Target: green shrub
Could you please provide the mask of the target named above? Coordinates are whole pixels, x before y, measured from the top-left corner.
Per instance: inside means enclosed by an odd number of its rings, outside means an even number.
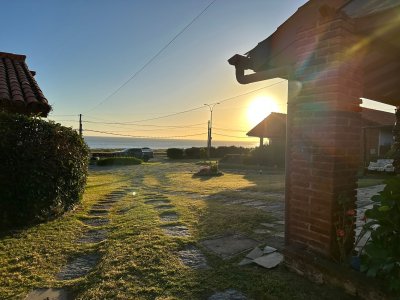
[[[388,285],[389,289],[393,291],[396,295],[400,296],[400,177],[386,179],[386,186],[382,192],[372,198],[374,202],[373,208],[366,211],[366,218],[371,219],[364,227],[371,232],[371,238],[365,246],[362,258],[361,270],[366,272],[368,276],[383,278]]]
[[[167,150],[167,156],[172,159],[182,159],[184,155],[184,151],[183,149],[175,148],[170,148],[168,149]]]
[[[98,160],[97,163],[98,166],[102,166],[121,165],[137,165],[142,163],[142,160],[139,159],[134,157],[114,157],[110,158],[106,158]]]
[[[200,159],[203,151],[201,150],[204,148],[194,147],[190,147],[192,148],[187,148],[184,153],[186,158],[193,158]],[[205,149],[204,151],[206,151]]]
[[[78,203],[84,191],[86,182],[89,150],[81,137],[73,130],[55,123],[42,120],[43,119],[15,114],[0,113],[0,221],[0,228],[2,229],[42,222],[60,215]]]

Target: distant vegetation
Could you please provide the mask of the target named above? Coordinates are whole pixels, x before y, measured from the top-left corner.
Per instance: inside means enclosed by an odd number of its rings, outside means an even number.
[[[255,149],[232,146],[211,147],[210,158],[216,159],[220,159],[220,162],[231,163],[254,165],[272,166],[283,167],[285,163],[285,145],[281,144],[275,144],[271,145],[265,145],[262,147],[253,148]],[[167,151],[167,156],[172,159],[181,159],[185,158],[190,159],[203,159],[207,157],[207,148],[192,147],[187,149],[173,148],[169,148]]]
[[[98,160],[97,163],[98,166],[102,166],[121,165],[137,165],[142,163],[142,160],[132,157],[109,157],[111,158],[106,158]]]
[[[55,123],[46,121],[38,118],[15,114],[0,113],[0,156],[1,160],[0,177],[0,225],[1,229],[41,222],[58,216],[70,209],[79,202],[85,188],[87,173],[89,150],[81,137],[73,130]]]

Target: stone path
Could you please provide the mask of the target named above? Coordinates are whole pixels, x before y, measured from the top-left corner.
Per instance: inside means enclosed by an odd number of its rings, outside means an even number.
[[[248,299],[245,295],[238,291],[233,289],[229,289],[223,292],[218,292],[209,297],[208,300],[246,300]]]
[[[110,208],[128,194],[128,188],[122,188],[112,192],[103,199],[94,204],[88,212],[88,216],[80,220],[89,228],[84,232],[83,236],[76,241],[77,244],[94,243],[106,242],[108,230],[105,226],[110,224],[108,215]],[[101,259],[101,255],[95,251],[88,253],[83,253],[71,259],[66,265],[61,268],[60,272],[56,275],[56,279],[60,281],[66,281],[76,279],[86,275],[92,271]],[[25,300],[42,300],[46,299],[59,300],[67,300],[72,298],[65,289],[40,288],[32,291],[26,296]]]
[[[145,199],[144,203],[153,207],[157,211],[159,211],[159,218],[162,223],[160,227],[166,235],[177,238],[182,237],[190,237],[190,230],[184,225],[179,223],[179,214],[174,210],[175,206],[171,204],[171,200],[166,196],[155,192],[147,192],[143,194]],[[193,245],[190,245],[176,253],[180,261],[186,266],[193,269],[205,269],[209,268],[206,258],[199,248]]]

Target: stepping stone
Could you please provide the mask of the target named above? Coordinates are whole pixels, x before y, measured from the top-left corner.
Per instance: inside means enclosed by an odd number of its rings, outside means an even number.
[[[285,225],[285,221],[276,221],[275,224],[284,225]]]
[[[103,241],[106,240],[107,230],[101,229],[95,229],[91,230],[88,230],[81,238],[76,241],[79,243],[98,243]]]
[[[251,252],[246,255],[246,258],[253,259],[253,260],[257,258],[262,256],[264,254],[262,250],[258,247],[255,247]]]
[[[261,223],[259,224],[263,226],[271,229],[275,228],[275,224],[269,223]]]
[[[276,267],[276,266],[282,262],[284,258],[283,255],[277,252],[273,252],[273,253],[263,256],[260,257],[253,260],[254,262],[255,263],[265,268],[269,268],[268,269]]]
[[[108,212],[107,210],[95,209],[91,209],[88,213],[89,215],[96,216],[103,216],[109,213]]]
[[[174,206],[172,205],[161,205],[154,207],[154,208],[159,211],[162,210],[168,210],[174,208]]]
[[[185,249],[180,251],[178,251],[179,258],[182,262],[185,265],[193,269],[208,269],[209,267],[208,265],[205,257],[200,250],[193,246],[189,246]]]
[[[266,254],[272,253],[276,251],[277,251],[277,249],[269,246],[265,246],[263,250],[263,253]]]
[[[179,217],[178,216],[175,212],[165,212],[161,214],[160,215],[160,220],[164,222],[169,222],[178,220]]]
[[[238,291],[233,289],[230,289],[223,292],[218,292],[208,298],[208,300],[247,300],[247,298],[245,295]]]
[[[166,204],[170,203],[170,200],[150,200],[143,202],[146,204],[155,205],[159,205]]]
[[[70,262],[57,274],[56,278],[59,280],[69,280],[78,278],[83,276],[90,272],[98,262],[101,255],[92,253],[93,254],[86,254],[81,256],[74,259]]]
[[[270,234],[271,232],[270,230],[261,228],[262,229],[254,229],[253,232],[257,234]]]
[[[46,288],[42,288],[40,289],[36,289],[32,291],[28,294],[24,300],[70,300],[72,299],[69,294],[65,289]]]
[[[239,235],[230,235],[211,239],[202,241],[201,244],[209,250],[214,253],[218,255],[224,259],[230,258],[242,252],[256,247],[259,243],[258,241]]]
[[[285,238],[285,233],[283,232],[279,232],[273,235],[276,237]]]
[[[165,233],[166,234],[170,236],[179,236],[183,237],[190,236],[190,234],[188,229],[186,226],[178,225],[173,225],[171,226],[163,226],[161,227]]]
[[[238,264],[240,266],[248,265],[252,263],[253,263],[253,259],[247,258],[245,258],[241,260]]]
[[[110,204],[96,204],[92,206],[92,209],[102,209],[107,210],[111,208],[113,206]]]
[[[95,218],[91,219],[85,219],[81,221],[87,225],[96,227],[103,226],[109,224],[109,220],[105,218]]]

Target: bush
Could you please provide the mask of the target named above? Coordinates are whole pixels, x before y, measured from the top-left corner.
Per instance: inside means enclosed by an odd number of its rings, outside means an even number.
[[[14,114],[0,113],[0,158],[1,162],[0,177],[0,229],[26,225],[45,221],[60,215],[79,202],[85,188],[87,173],[89,150],[81,137],[73,130],[52,122],[48,122],[38,118]]]
[[[368,209],[365,214],[368,219],[371,219],[364,227],[371,232],[371,238],[366,244],[362,258],[361,271],[366,272],[368,276],[374,277],[383,278],[389,289],[400,296],[400,177],[386,179],[386,185],[383,191],[373,197],[374,204],[372,209]]]
[[[206,150],[203,148],[196,147],[193,147],[185,149],[185,157],[188,158],[194,158],[198,159],[203,158],[201,157],[204,152],[206,153]]]
[[[183,149],[175,148],[170,148],[168,149],[167,150],[167,156],[172,159],[182,159],[184,155],[184,151]]]
[[[265,145],[261,147],[257,147],[251,151],[247,157],[242,161],[246,164],[255,164],[269,166],[274,166],[283,167],[285,163],[285,146],[282,144],[274,144],[272,145]]]
[[[110,158],[107,158],[101,159],[97,161],[97,165],[100,166],[120,165],[137,165],[142,163],[142,160],[139,159],[134,157],[114,157]]]

